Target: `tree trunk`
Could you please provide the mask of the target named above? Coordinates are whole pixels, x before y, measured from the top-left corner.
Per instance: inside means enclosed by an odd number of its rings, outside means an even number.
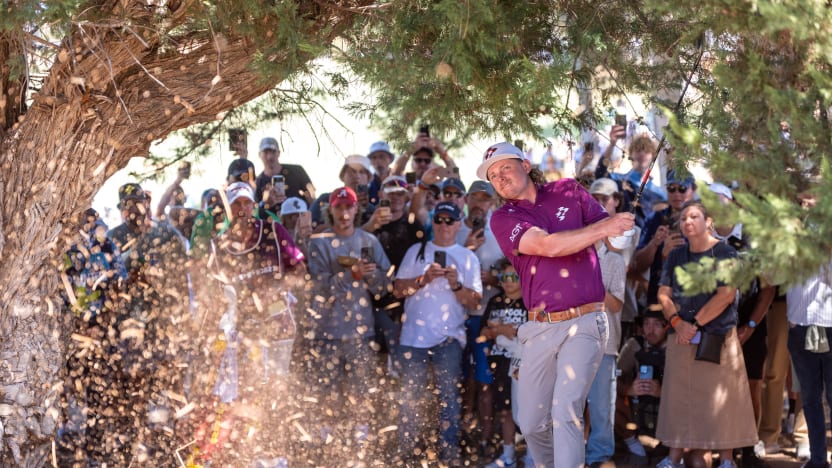
[[[0,132],[0,153],[3,157],[0,187],[0,337],[0,466],[51,464],[51,440],[60,416],[56,404],[65,356],[59,317],[61,312],[56,261],[67,248],[65,240],[74,228],[69,221],[91,205],[92,199],[105,180],[134,157],[147,154],[151,142],[189,125],[216,119],[221,113],[261,95],[287,76],[263,76],[250,67],[256,48],[244,38],[205,31],[177,38],[178,50],[174,50],[158,35],[138,34],[143,22],[160,24],[159,17],[149,14],[145,2],[114,1],[94,6],[113,13],[110,23],[75,21],[72,34],[63,41],[52,69],[27,110],[8,97],[20,93],[21,83],[0,76]],[[198,2],[168,2],[170,10],[165,20],[172,28],[200,7]],[[309,19],[323,43],[328,43],[342,28],[323,28],[321,22],[332,23],[334,15],[315,12],[321,16]],[[0,35],[0,59],[7,58],[16,43],[7,36]],[[348,25],[354,15],[339,12],[340,26]]]

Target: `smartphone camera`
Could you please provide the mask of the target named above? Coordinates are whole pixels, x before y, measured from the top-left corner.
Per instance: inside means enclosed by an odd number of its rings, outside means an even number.
[[[446,266],[447,259],[446,258],[446,252],[444,251],[436,251],[434,254],[434,263],[436,263],[440,265],[440,267],[445,268]]]
[[[419,129],[419,133],[425,136],[430,136],[430,132],[429,125],[425,124],[426,125],[422,125]]]
[[[373,263],[374,261],[374,257],[373,248],[370,246],[366,246],[361,248],[361,252],[360,254],[361,258],[365,260],[368,263]]]
[[[229,150],[232,151],[236,151],[241,144],[245,146],[247,143],[247,131],[242,128],[228,128]]]
[[[272,183],[275,190],[279,195],[285,196],[285,179],[283,175],[273,175],[272,178]]]
[[[653,366],[647,365],[640,365],[639,370],[639,380],[652,380],[654,377]]]

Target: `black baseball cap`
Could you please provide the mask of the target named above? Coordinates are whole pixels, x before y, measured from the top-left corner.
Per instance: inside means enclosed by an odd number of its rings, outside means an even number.
[[[255,169],[253,163],[247,159],[237,158],[229,164],[227,178],[233,178],[240,181],[243,174],[248,174],[251,180],[245,180],[249,182],[253,181],[253,176],[255,173]]]
[[[118,191],[119,205],[124,201],[132,199],[135,200],[145,200],[149,199],[147,194],[139,184],[135,183],[126,183],[120,187]]]

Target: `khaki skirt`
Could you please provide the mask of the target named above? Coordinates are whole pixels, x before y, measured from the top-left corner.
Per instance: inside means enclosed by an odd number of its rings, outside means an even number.
[[[656,435],[667,447],[697,449],[721,450],[752,446],[758,439],[742,351],[735,328],[728,333],[722,349],[720,364],[695,360],[696,345],[677,344],[675,333],[669,335],[664,376]]]

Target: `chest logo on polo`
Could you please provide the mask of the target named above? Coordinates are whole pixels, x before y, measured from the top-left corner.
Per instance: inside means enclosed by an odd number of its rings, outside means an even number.
[[[565,218],[566,214],[569,210],[569,208],[567,207],[560,207],[555,215],[562,222]]]

